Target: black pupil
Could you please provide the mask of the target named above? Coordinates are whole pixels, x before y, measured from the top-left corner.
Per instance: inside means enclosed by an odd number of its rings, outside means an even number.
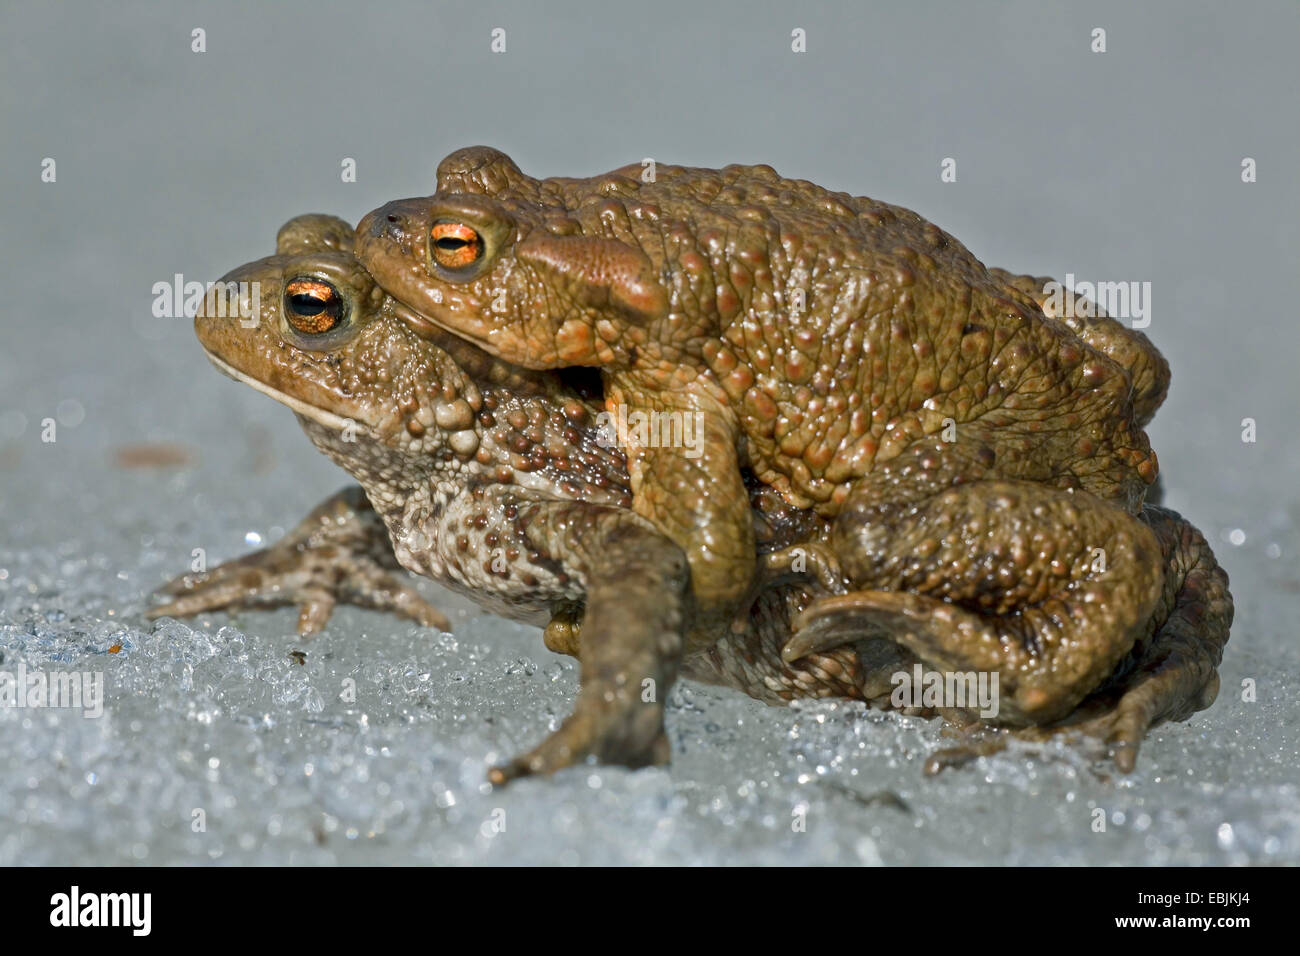
[[[338,298],[324,299],[315,294],[305,293],[291,294],[289,301],[291,307],[296,314],[304,316],[315,316],[326,312],[333,316],[337,316],[339,312]]]
[[[468,245],[469,241],[461,238],[453,237],[444,237],[437,240],[437,244],[439,248],[445,251],[456,251]]]

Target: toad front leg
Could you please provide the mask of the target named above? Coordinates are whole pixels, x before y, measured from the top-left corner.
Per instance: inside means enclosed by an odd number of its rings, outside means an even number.
[[[697,633],[712,634],[744,606],[756,576],[755,539],[748,493],[742,477],[737,452],[738,427],[718,388],[698,378],[678,389],[646,388],[646,372],[608,374],[609,392],[607,407],[626,444],[635,511],[683,549],[690,564],[691,585],[697,611]]]
[[[359,487],[349,487],[332,496],[318,506],[280,541],[272,546],[225,563],[208,571],[181,575],[156,592],[173,600],[145,611],[150,620],[165,616],[187,617],[210,611],[297,605],[300,610],[297,631],[304,637],[320,631],[327,623],[338,602],[395,614],[441,630],[449,630],[449,620],[403,580],[386,528]]]
[[[560,561],[585,592],[586,611],[578,638],[581,667],[580,690],[573,714],[539,746],[490,772],[489,779],[498,785],[527,774],[548,773],[589,759],[637,767],[668,762],[670,750],[663,723],[663,701],[680,668],[684,645],[684,631],[689,619],[689,567],[680,549],[638,516],[618,509],[564,502],[522,502],[514,507],[515,522],[542,560]]]

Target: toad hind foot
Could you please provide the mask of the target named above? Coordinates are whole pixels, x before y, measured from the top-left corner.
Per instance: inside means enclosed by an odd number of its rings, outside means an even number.
[[[324,501],[277,544],[202,572],[181,575],[155,592],[174,599],[146,611],[146,618],[187,617],[211,611],[298,605],[297,633],[306,637],[324,628],[338,602],[394,614],[443,631],[451,628],[448,619],[420,595],[417,590],[400,579],[403,573],[394,555],[387,530],[359,488],[347,488]]]

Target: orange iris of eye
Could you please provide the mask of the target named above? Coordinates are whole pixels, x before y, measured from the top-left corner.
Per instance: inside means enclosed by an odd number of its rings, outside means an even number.
[[[286,288],[286,314],[289,321],[297,331],[309,334],[318,334],[329,331],[337,325],[342,315],[342,301],[337,291],[328,284],[317,280],[301,279],[290,282]]]
[[[469,227],[459,223],[435,223],[431,230],[431,250],[434,260],[444,268],[453,269],[462,268],[471,264],[478,259],[482,252],[482,240],[476,231]]]

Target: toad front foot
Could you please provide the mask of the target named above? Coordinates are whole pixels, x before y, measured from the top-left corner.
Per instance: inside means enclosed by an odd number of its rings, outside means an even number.
[[[297,632],[305,637],[323,629],[339,602],[399,615],[429,627],[448,630],[451,622],[399,576],[403,573],[394,555],[387,531],[360,488],[348,488],[325,500],[276,545],[222,564],[209,571],[182,575],[155,592],[174,599],[146,611],[147,618],[187,617],[211,611],[296,605],[300,609]]]
[[[580,705],[558,730],[531,751],[489,771],[489,781],[497,786],[524,776],[550,773],[591,760],[603,764],[619,764],[632,768],[668,764],[670,757],[670,744],[664,731],[662,706],[653,704],[635,704],[631,706],[604,707]]]

